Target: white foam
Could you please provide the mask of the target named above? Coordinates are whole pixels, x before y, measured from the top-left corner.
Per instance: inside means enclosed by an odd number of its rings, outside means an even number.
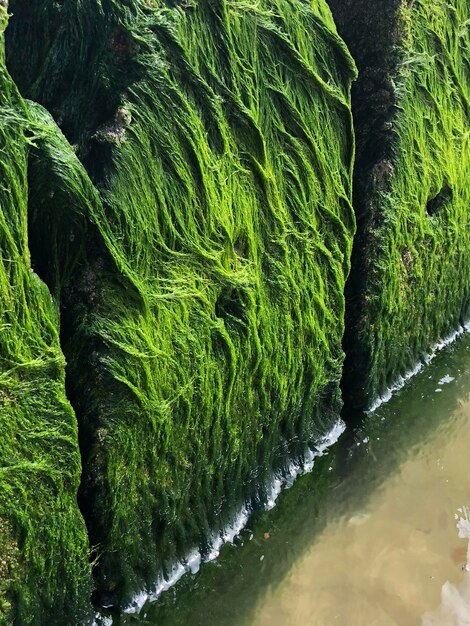
[[[95,616],[91,626],[112,626],[113,622],[112,618],[107,616],[101,616],[98,612]]]
[[[312,450],[312,461],[315,456],[322,456],[327,449],[332,445],[337,442],[339,438],[344,431],[346,426],[342,420],[338,420],[330,431],[326,435],[322,437],[319,444],[316,447],[317,455]]]
[[[246,525],[252,511],[250,504],[246,503],[234,517],[233,520],[220,531],[212,535],[209,541],[209,546],[204,556],[199,550],[195,550],[180,562],[174,565],[168,577],[163,577],[159,579],[151,591],[141,591],[134,595],[131,601],[124,609],[124,613],[131,614],[138,614],[146,603],[156,601],[160,595],[178,582],[184,574],[189,573],[196,574],[199,570],[201,563],[215,560],[219,555],[221,547],[225,544],[232,543]],[[311,472],[314,465],[314,459],[323,455],[328,448],[336,442],[345,429],[345,425],[342,420],[338,420],[327,434],[323,436],[314,449],[307,449],[303,460],[292,461],[284,473],[277,473],[266,491],[267,495],[264,507],[267,511],[273,508],[278,497],[283,489],[291,487],[298,476]],[[93,626],[99,626],[95,619]],[[111,626],[112,622],[105,624]]]
[[[393,395],[395,393],[404,387],[405,384],[413,377],[421,371],[423,367],[423,363],[417,363],[415,367],[408,371],[403,376],[399,376],[395,383],[389,387],[386,391],[375,400],[367,411],[367,413],[371,413],[377,409],[381,405],[389,401]]]
[[[273,508],[278,497],[283,489],[289,489],[294,483],[296,478],[312,471],[314,464],[314,459],[323,455],[326,450],[337,441],[340,436],[344,431],[345,425],[342,420],[338,420],[330,431],[324,435],[313,449],[308,448],[303,461],[298,460],[291,463],[284,474],[279,474],[274,478],[270,488],[265,508],[269,510]]]
[[[460,539],[461,538],[465,538],[470,540],[470,509],[466,507],[463,507],[457,510],[462,515],[456,515],[457,523],[457,527],[459,531],[458,535]]]
[[[424,356],[422,361],[417,363],[416,365],[402,376],[399,376],[395,383],[390,386],[382,395],[378,396],[365,413],[372,413],[380,406],[390,400],[393,394],[403,388],[406,383],[423,369],[423,366],[428,364],[433,360],[437,353],[447,346],[451,344],[460,336],[466,332],[470,332],[470,320],[469,320],[438,342],[432,346],[430,352]],[[450,381],[450,377],[443,377],[447,380],[441,379],[445,382],[438,381],[440,385]]]
[[[190,557],[187,561],[187,568],[188,566],[190,572],[194,575],[194,574],[198,573],[202,561],[202,557],[199,551],[190,556]]]
[[[148,597],[149,597],[148,593],[144,592],[140,592],[133,597],[132,602],[128,606],[124,608],[124,613],[139,613],[141,609],[147,601]]]
[[[449,375],[446,375],[438,381],[438,385],[441,385],[448,384],[456,379],[455,378]]]

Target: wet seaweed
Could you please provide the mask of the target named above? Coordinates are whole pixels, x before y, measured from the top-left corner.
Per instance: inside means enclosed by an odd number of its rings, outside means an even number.
[[[211,532],[222,528],[239,502],[255,491],[261,478],[327,430],[336,420],[341,407],[339,384],[343,359],[344,291],[355,225],[351,201],[351,178],[354,147],[349,92],[355,69],[324,2],[277,0],[197,3],[64,1],[59,4],[44,0],[32,3],[11,2],[13,18],[9,34],[9,65],[23,93],[50,109],[99,189],[101,202],[89,202],[84,214],[86,229],[75,227],[82,245],[69,276],[61,275],[60,264],[49,265],[47,281],[60,291],[62,345],[68,361],[68,394],[77,412],[84,469],[79,501],[99,560],[95,571],[99,602],[126,601],[139,586],[148,585],[192,547],[204,547]],[[52,249],[64,250],[64,228],[47,232],[33,219],[33,239],[46,238]],[[59,253],[68,265],[71,253]]]
[[[371,28],[369,49],[385,51],[370,57],[364,50],[358,60],[360,79],[353,96],[358,142],[358,160],[356,164],[354,205],[359,220],[347,293],[347,330],[344,344],[347,354],[343,387],[347,405],[365,408],[370,405],[431,350],[434,344],[467,319],[470,313],[470,189],[468,183],[470,167],[469,121],[470,63],[469,4],[464,0],[392,3]],[[332,1],[340,32],[354,50],[358,46],[354,30],[348,28],[347,15],[356,10],[349,5],[345,13]],[[375,13],[375,8],[364,2],[359,12],[369,24]]]

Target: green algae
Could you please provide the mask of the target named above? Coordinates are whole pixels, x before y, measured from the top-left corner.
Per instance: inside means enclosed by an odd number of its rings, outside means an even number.
[[[80,475],[80,462],[76,420],[65,395],[65,361],[59,345],[59,314],[57,302],[32,268],[28,246],[28,195],[39,192],[29,180],[29,161],[37,150],[36,142],[41,131],[34,122],[27,105],[21,98],[4,65],[3,36],[1,32],[0,52],[0,381],[0,624],[63,624],[64,614],[78,621],[88,613],[87,598],[91,585],[86,529],[76,501]],[[0,10],[2,29],[6,26],[6,11],[2,3]],[[54,190],[51,182],[48,191]]]
[[[11,615],[12,611],[12,589],[19,576],[19,549],[14,537],[11,526],[7,520],[0,518],[0,616],[0,623],[6,622]]]
[[[48,107],[67,139],[43,107],[21,99],[1,60],[0,130],[1,208],[0,437],[0,623],[62,623],[65,609],[74,624],[85,618],[90,585],[86,535],[75,501],[80,470],[76,420],[64,392],[64,352],[68,360],[67,395],[76,410],[84,471],[79,498],[97,560],[95,575],[100,600],[125,603],[137,588],[148,585],[196,546],[203,551],[212,532],[221,530],[240,503],[263,497],[259,486],[292,455],[301,455],[337,419],[341,406],[339,383],[343,367],[344,292],[355,227],[350,193],[354,148],[349,91],[355,68],[323,0],[219,0],[208,2],[81,0],[12,0],[13,21],[7,32],[8,64],[22,94]],[[348,403],[367,406],[469,313],[469,118],[470,66],[469,11],[463,0],[404,3],[386,0],[376,3],[330,2],[361,71],[354,99],[358,145],[354,201],[358,224],[348,298],[344,388]],[[8,19],[0,1],[1,24]]]
[[[24,94],[46,106],[61,124],[99,190],[103,203],[89,203],[82,256],[69,277],[61,278],[56,267],[43,264],[48,283],[61,285],[63,347],[69,363],[69,394],[78,415],[84,466],[80,503],[99,557],[96,575],[98,589],[124,599],[139,586],[151,583],[164,568],[207,540],[210,531],[221,528],[239,502],[255,494],[257,485],[291,454],[299,454],[337,419],[341,405],[339,387],[343,359],[344,291],[355,224],[351,203],[351,176],[354,147],[348,94],[355,67],[336,31],[326,3],[294,0],[195,3],[66,1],[61,4],[43,0],[35,3],[12,2],[9,65]],[[63,228],[48,238],[53,248],[62,247]]]
[[[359,19],[368,24],[376,18],[368,47],[357,41],[354,29],[349,27],[348,16],[358,7],[332,4],[340,25],[340,31],[357,56],[361,79],[353,97],[358,141],[358,155],[355,178],[355,207],[358,218],[358,231],[348,292],[348,315],[345,345],[347,356],[344,385],[347,403],[363,407],[371,403],[429,352],[437,341],[468,318],[470,302],[470,189],[468,183],[470,164],[469,124],[470,70],[469,6],[465,0],[450,2],[436,0],[432,2],[390,3],[381,20],[372,8],[361,4]]]
[[[351,178],[354,149],[348,88],[356,70],[324,3],[293,0],[186,2],[88,0],[15,2],[9,32],[9,65],[22,93],[48,107],[74,146],[83,166],[45,109],[21,99],[7,73],[1,73],[2,188],[0,392],[3,419],[0,496],[0,614],[5,622],[38,623],[53,614],[60,624],[65,607],[77,624],[89,590],[86,537],[75,499],[80,469],[75,418],[64,393],[64,362],[58,338],[68,359],[68,396],[76,409],[84,470],[79,499],[97,559],[96,584],[103,600],[126,602],[135,589],[149,584],[194,546],[203,550],[211,533],[222,528],[240,502],[260,497],[259,485],[291,455],[298,455],[336,420],[341,407],[339,384],[343,363],[344,291],[355,226],[351,202]],[[345,390],[348,402],[360,407],[369,404],[469,313],[469,270],[469,13],[464,1],[404,4],[386,1],[374,7],[330,1],[362,72],[354,97],[358,142],[355,202],[358,226],[348,295]]]

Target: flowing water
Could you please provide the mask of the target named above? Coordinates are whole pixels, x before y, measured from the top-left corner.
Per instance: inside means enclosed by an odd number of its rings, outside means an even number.
[[[186,576],[155,603],[145,605],[139,615],[125,615],[113,623],[164,626],[335,626],[470,626],[470,570],[468,549],[470,528],[470,335],[466,334],[437,355],[435,359],[386,404],[348,428],[336,445],[315,461],[314,469],[281,494],[274,509],[257,515],[231,544],[223,547],[218,561],[204,565],[196,576]]]

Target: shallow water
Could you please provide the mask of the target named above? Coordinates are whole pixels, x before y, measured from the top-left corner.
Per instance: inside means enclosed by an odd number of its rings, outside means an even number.
[[[470,505],[470,335],[466,335],[437,355],[434,361],[390,400],[347,432],[323,457],[317,459],[312,473],[298,479],[292,488],[281,494],[274,509],[258,515],[232,544],[223,548],[217,562],[204,565],[198,575],[185,577],[173,588],[163,594],[156,604],[144,606],[140,614],[121,617],[113,623],[167,626],[288,626],[302,624],[317,626],[459,626],[470,625],[470,576],[467,551],[470,528],[466,512]]]

